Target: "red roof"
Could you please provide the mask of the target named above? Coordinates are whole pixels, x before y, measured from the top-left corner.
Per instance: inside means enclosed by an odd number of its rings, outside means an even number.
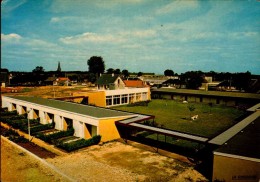
[[[143,81],[139,80],[124,80],[125,86],[128,87],[146,87],[146,86]]]
[[[69,81],[69,79],[65,77],[60,77],[59,76],[58,81]]]

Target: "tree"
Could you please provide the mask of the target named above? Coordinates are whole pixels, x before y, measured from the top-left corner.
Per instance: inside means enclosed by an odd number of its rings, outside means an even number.
[[[107,75],[108,74],[110,74],[114,73],[114,69],[112,68],[110,68],[106,70]]]
[[[129,77],[129,73],[128,70],[122,70],[122,75],[123,73],[124,78],[128,78]]]
[[[92,56],[87,62],[89,69],[89,73],[92,73],[96,75],[97,78],[101,73],[104,73],[105,67],[105,65],[102,57],[96,56]]]
[[[121,70],[119,69],[115,69],[114,72],[114,74],[121,74]]]
[[[143,75],[143,73],[142,72],[138,72],[137,76],[139,77]]]
[[[173,70],[170,70],[168,69],[164,71],[164,75],[167,76],[174,76],[174,74]]]
[[[189,89],[198,89],[202,84],[204,80],[203,77],[203,73],[200,71],[191,71],[189,72],[184,73],[186,74],[182,74],[181,79],[182,81],[186,82],[188,90]]]
[[[233,75],[233,79],[234,85],[237,89],[242,90],[248,91],[250,86],[251,77],[251,73],[248,71],[244,73],[237,73]]]
[[[36,68],[31,71],[34,73],[43,73],[44,71],[43,67],[41,66],[37,66]]]

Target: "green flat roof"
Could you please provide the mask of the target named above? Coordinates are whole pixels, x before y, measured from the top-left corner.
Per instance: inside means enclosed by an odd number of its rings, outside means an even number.
[[[105,108],[97,107],[93,106],[85,105],[69,102],[62,101],[58,100],[50,99],[46,99],[38,97],[15,96],[10,96],[9,98],[36,104],[54,108],[66,111],[89,116],[97,118],[119,117],[124,116],[128,116],[133,115],[132,113],[128,113],[126,112],[113,110]]]

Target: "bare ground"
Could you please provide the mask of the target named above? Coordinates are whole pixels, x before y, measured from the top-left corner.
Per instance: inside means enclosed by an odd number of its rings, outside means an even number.
[[[45,182],[54,181],[68,181],[68,180],[57,173],[47,166],[41,163],[41,162],[22,150],[14,146],[2,139],[2,136],[1,139],[1,181],[4,182],[14,182],[18,181],[23,182],[32,181],[30,182],[37,181]]]
[[[78,181],[126,181],[181,181],[208,181],[200,173],[193,169],[192,165],[178,160],[160,155],[160,154],[151,152],[118,142],[112,142],[98,146],[94,146],[71,153],[69,155],[57,156],[53,158],[44,159],[49,163],[53,165],[63,173]],[[67,179],[63,177],[29,155],[17,148],[6,142],[1,139],[1,181],[67,181]]]

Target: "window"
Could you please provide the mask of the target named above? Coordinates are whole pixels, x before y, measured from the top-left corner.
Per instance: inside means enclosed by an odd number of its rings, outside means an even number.
[[[141,93],[137,93],[136,95],[136,99],[137,103],[139,101],[141,101]]]
[[[147,94],[148,93],[144,92],[142,94],[142,101],[146,101],[147,99]]]
[[[121,100],[121,104],[129,103],[128,102],[128,96],[129,95],[126,94],[122,95]]]
[[[129,97],[129,103],[134,103],[135,101],[135,94],[130,94]]]
[[[112,104],[112,96],[106,96],[106,106],[111,106]]]
[[[120,104],[120,95],[117,95],[113,96],[113,105],[117,105]]]

